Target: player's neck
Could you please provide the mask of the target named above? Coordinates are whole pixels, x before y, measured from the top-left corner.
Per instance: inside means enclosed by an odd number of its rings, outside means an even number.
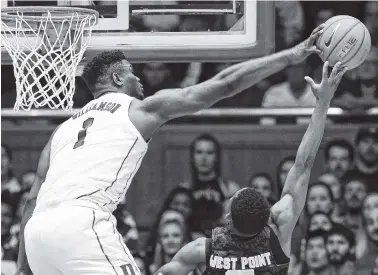
[[[106,86],[100,86],[102,87],[97,87],[95,88],[95,92],[93,93],[94,97],[94,98],[98,98],[106,94],[113,93],[119,93],[119,91],[118,91],[114,88],[109,86],[105,87]]]
[[[197,176],[199,181],[208,181],[212,180],[216,178],[216,174],[215,171],[212,171],[212,172],[204,174],[204,173],[201,174],[200,172]]]

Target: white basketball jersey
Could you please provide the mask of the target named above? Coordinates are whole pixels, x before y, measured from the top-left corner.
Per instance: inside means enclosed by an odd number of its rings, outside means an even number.
[[[118,203],[122,201],[135,175],[148,148],[148,145],[130,120],[128,114],[129,106],[133,98],[125,94],[109,93],[88,103],[84,108],[61,125],[54,135],[51,142],[50,165],[45,181],[42,185],[37,200],[36,211],[54,207],[65,201],[89,201],[109,211],[114,211]]]

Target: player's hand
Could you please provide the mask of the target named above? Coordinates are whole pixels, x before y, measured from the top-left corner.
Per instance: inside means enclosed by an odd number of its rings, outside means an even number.
[[[315,83],[313,79],[307,76],[305,78],[306,81],[310,86],[316,98],[320,101],[324,103],[329,104],[330,103],[339,84],[344,74],[347,70],[347,67],[341,68],[341,63],[337,62],[333,68],[329,77],[328,74],[328,70],[329,64],[326,60],[323,67],[322,80],[319,84]]]
[[[305,40],[293,48],[294,63],[299,63],[305,60],[310,55],[315,53],[320,55],[323,52],[317,48],[315,44],[317,40],[323,32],[324,26],[325,28],[325,24],[321,24],[316,28],[312,31],[311,35]]]

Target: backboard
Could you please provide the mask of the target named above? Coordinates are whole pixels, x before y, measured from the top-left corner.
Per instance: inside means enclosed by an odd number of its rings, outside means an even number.
[[[271,53],[274,49],[274,7],[273,1],[258,1],[254,0],[234,1],[170,1],[166,0],[152,1],[111,0],[101,1],[74,0],[42,1],[8,1],[2,0],[2,7],[11,6],[72,6],[89,8],[97,10],[100,14],[99,23],[94,28],[90,45],[85,54],[83,61],[89,60],[95,55],[103,50],[116,49],[122,50],[130,62],[191,62],[195,61],[208,62],[231,62],[264,55]],[[10,64],[11,60],[5,49],[2,46],[2,64]]]

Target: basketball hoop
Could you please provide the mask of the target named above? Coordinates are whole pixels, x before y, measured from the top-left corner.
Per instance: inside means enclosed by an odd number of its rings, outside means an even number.
[[[2,42],[12,59],[16,81],[17,96],[14,111],[21,109],[29,111],[34,106],[38,108],[46,106],[52,109],[58,109],[71,110],[73,106],[73,97],[75,89],[75,75],[76,67],[82,59],[84,53],[90,42],[92,27],[97,24],[99,15],[97,11],[89,9],[72,7],[11,7],[1,9],[2,28],[1,32]]]

